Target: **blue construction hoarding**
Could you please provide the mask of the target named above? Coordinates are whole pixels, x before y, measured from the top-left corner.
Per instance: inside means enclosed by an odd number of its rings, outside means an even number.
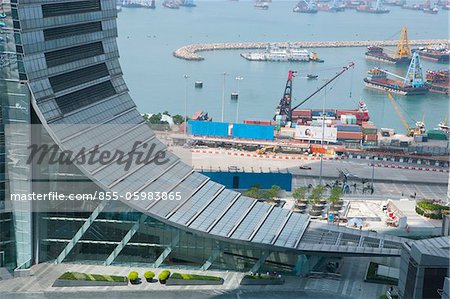
[[[263,189],[270,189],[274,185],[281,187],[281,189],[288,191],[292,191],[292,173],[265,173],[243,172],[201,172],[205,175],[209,177],[214,181],[219,183],[225,186],[230,189],[248,189],[255,185],[259,185]]]
[[[232,136],[235,138],[256,139],[263,140],[274,140],[274,127],[265,125],[247,124],[242,124],[234,123],[232,130]]]
[[[217,122],[203,121],[195,121],[189,120],[188,123],[188,133],[192,135],[206,136],[223,137],[228,137],[229,125],[228,123]]]

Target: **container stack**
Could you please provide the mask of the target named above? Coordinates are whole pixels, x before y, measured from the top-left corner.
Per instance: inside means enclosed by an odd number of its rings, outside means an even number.
[[[362,134],[361,127],[358,125],[340,124],[342,125],[336,125],[337,131],[337,139],[338,141],[359,142],[362,140]]]
[[[265,125],[272,125],[274,124],[270,121],[266,121],[254,120],[244,120],[243,122],[244,124],[248,124]]]
[[[357,120],[356,116],[351,114],[346,114],[348,115],[342,115],[341,114],[340,119],[343,124],[357,124]]]
[[[364,145],[370,146],[374,146],[377,145],[378,139],[377,129],[372,122],[362,122],[361,128],[362,126],[363,139]]]
[[[311,110],[296,110],[292,111],[292,117],[293,119],[297,119],[297,124],[304,124],[312,118],[312,114]]]

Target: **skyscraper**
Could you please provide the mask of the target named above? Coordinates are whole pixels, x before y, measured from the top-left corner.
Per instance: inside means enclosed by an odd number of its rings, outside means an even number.
[[[5,166],[3,205],[0,210],[10,234],[1,235],[0,243],[10,269],[25,269],[39,262],[94,261],[108,265],[114,263],[146,263],[155,266],[175,264],[207,269],[211,267],[251,271],[264,269],[299,273],[317,252],[332,255],[399,255],[402,239],[344,228],[310,223],[310,217],[248,198],[235,191],[229,190],[198,173],[169,151],[144,122],[128,92],[118,60],[115,0],[63,0],[57,1],[13,0],[2,3],[6,16],[2,44],[5,63],[2,67],[2,114],[5,127],[2,161]],[[55,192],[88,194],[95,195],[97,200],[83,203],[68,200],[55,204],[52,209],[36,201],[17,202],[9,200],[12,195],[34,193],[45,194]],[[53,163],[51,157],[29,159],[29,145],[56,145],[60,153],[73,153],[77,158],[69,163]],[[108,194],[118,200],[103,200]],[[96,159],[88,159],[91,154],[98,154]]]

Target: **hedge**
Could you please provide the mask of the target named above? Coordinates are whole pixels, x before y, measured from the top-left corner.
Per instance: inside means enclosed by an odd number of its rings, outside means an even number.
[[[433,219],[442,219],[442,211],[445,210],[447,211],[450,210],[450,207],[445,206],[441,205],[425,200],[421,200],[416,203],[416,207],[415,209],[416,213],[425,217]]]
[[[275,276],[265,274],[257,275],[253,275],[248,274],[244,275],[244,278],[249,279],[277,279],[277,277]]]
[[[164,281],[168,279],[170,275],[170,271],[168,270],[164,270],[158,275],[158,279],[161,281]]]
[[[219,277],[213,276],[199,275],[193,274],[189,274],[171,273],[173,274],[169,277],[172,279],[194,280],[204,280],[215,281],[219,281],[222,279]]]
[[[124,282],[128,279],[124,276],[105,275],[97,274],[92,274],[76,272],[65,272],[57,279],[64,280],[73,280],[94,281],[105,281]]]

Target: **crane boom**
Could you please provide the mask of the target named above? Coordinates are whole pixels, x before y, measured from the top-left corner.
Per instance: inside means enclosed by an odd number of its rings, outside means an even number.
[[[411,131],[410,127],[408,123],[401,112],[396,104],[394,99],[392,95],[388,90],[387,93],[388,97],[392,104],[394,108],[394,109],[405,127],[406,128],[408,133]]]
[[[314,92],[301,102],[293,108],[290,110],[292,111],[298,108],[298,107],[302,105],[311,98],[318,93],[329,84],[336,79],[345,72],[352,67],[354,67],[354,63],[352,61],[350,64],[345,67],[332,78]]]
[[[394,73],[388,71],[380,68],[374,68],[377,69],[380,71],[390,75],[394,77],[398,78],[402,80],[404,80],[407,78],[398,75]]]

